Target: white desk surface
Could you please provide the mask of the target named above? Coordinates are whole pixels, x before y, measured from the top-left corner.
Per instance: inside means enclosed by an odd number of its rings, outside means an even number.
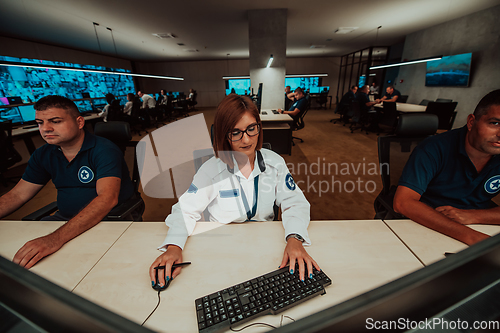
[[[264,122],[292,122],[293,118],[287,114],[275,114],[270,110],[261,110],[267,112],[267,114],[260,114],[261,121]]]
[[[225,225],[217,223],[206,222],[198,224],[194,235],[189,238],[183,253],[183,260],[192,261],[161,295],[161,304],[145,325],[152,330],[174,332],[197,332],[197,324],[194,303],[195,299],[245,281],[276,269],[281,262],[285,245],[283,228],[281,222],[255,222]],[[327,293],[283,313],[295,319],[301,318],[353,297],[423,267],[415,257],[382,221],[378,220],[362,221],[326,221],[310,222],[309,231],[313,245],[306,249],[332,280],[332,285],[326,288]],[[165,224],[156,222],[141,222],[132,224],[75,289],[76,293],[98,304],[135,321],[141,323],[154,308],[158,300],[157,293],[152,289],[148,273],[149,266],[160,253],[155,249],[163,240],[167,231]],[[280,316],[266,316],[256,320],[279,326]],[[248,332],[262,332],[268,328],[252,327]],[[212,229],[205,232],[199,232],[203,229]]]
[[[31,271],[69,290],[73,290],[77,285],[93,267],[120,236],[130,225],[133,222],[102,222],[78,237],[67,243],[57,252],[43,259],[31,268]],[[12,260],[16,252],[28,241],[51,233],[65,222],[46,222],[38,221],[34,222],[22,221],[8,221],[2,220],[0,223],[0,255],[10,260]]]
[[[404,103],[396,103],[396,105],[397,111],[402,112],[425,112],[425,111],[427,107],[423,105],[412,104]],[[376,107],[383,108],[383,103],[373,105]]]
[[[404,220],[387,220],[385,222],[402,240],[426,266],[445,258],[444,252],[456,253],[469,247],[466,244],[421,225],[411,220],[406,219]],[[491,236],[500,233],[500,225],[468,225],[473,229],[482,232]]]

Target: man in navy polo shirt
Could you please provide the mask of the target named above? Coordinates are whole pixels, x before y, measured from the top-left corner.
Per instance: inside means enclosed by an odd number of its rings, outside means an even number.
[[[13,189],[0,198],[0,218],[12,213],[36,195],[50,179],[57,189],[57,202],[59,211],[53,216],[44,220],[63,220],[68,222],[50,234],[27,242],[15,255],[13,261],[29,269],[41,259],[57,251],[67,242],[99,223],[114,206],[127,200],[134,194],[133,185],[130,179],[128,169],[119,148],[109,140],[94,135],[84,130],[85,121],[72,101],[62,96],[46,96],[35,103],[36,119],[41,136],[48,143],[35,151],[29,161],[23,177]]]
[[[397,100],[401,95],[402,94],[391,85],[386,88],[386,93],[381,99],[377,100],[378,103],[386,101],[387,102],[396,102]]]
[[[471,224],[500,224],[500,208],[490,200],[500,192],[500,90],[495,90],[483,97],[472,114],[468,116],[466,126],[428,138],[415,148],[407,163],[400,179],[394,200],[394,210],[427,227],[447,235],[470,245],[489,237],[464,225]]]
[[[287,114],[291,116],[294,120],[295,121],[297,121],[301,114],[306,110],[307,106],[307,100],[303,91],[300,87],[299,87],[295,89],[294,94],[295,101],[291,106],[288,111],[284,111],[280,109],[278,109],[279,112],[283,114]]]

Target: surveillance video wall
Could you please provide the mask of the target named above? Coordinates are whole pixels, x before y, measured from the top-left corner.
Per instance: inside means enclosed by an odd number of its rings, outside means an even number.
[[[35,102],[42,97],[48,95],[60,95],[72,99],[104,97],[108,93],[120,96],[135,92],[135,87],[131,76],[123,75],[100,73],[87,72],[71,70],[71,68],[120,72],[130,72],[130,70],[109,68],[98,66],[32,59],[0,56],[0,61],[5,64],[10,63],[22,63],[20,67],[0,65],[0,105],[9,105],[8,97],[20,97],[23,103],[30,103]],[[29,65],[36,66],[48,65],[64,67],[68,69],[34,68]],[[26,63],[26,67],[21,66]]]

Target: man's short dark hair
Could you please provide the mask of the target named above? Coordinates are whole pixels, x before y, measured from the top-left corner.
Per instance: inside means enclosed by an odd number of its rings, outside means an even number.
[[[295,90],[295,92],[301,92],[299,93],[304,94],[304,92],[301,87],[297,87]]]
[[[109,103],[107,104],[111,104],[111,103],[115,98],[115,96],[111,93],[109,93],[105,95],[106,101]]]
[[[499,89],[492,91],[483,97],[478,104],[475,109],[473,115],[474,113],[475,118],[478,119],[482,116],[486,114],[491,106],[496,105],[500,105],[500,89]]]
[[[44,111],[50,108],[59,108],[67,110],[70,115],[76,117],[80,116],[79,111],[75,103],[71,100],[65,97],[56,95],[50,95],[42,98],[37,101],[34,105],[34,109],[37,111]]]
[[[350,89],[352,90],[359,87],[355,86],[357,85],[353,85],[353,87],[352,85]]]

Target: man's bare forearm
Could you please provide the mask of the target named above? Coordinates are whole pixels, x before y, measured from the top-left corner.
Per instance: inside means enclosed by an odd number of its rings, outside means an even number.
[[[117,201],[110,197],[97,196],[81,211],[74,217],[62,226],[53,232],[53,235],[63,244],[74,238],[101,222],[102,220],[117,203]]]

